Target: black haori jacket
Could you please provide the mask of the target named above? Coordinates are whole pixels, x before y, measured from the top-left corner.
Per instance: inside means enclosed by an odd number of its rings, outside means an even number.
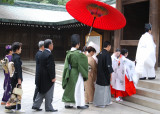
[[[96,84],[103,86],[109,86],[110,84],[110,76],[113,71],[112,64],[111,56],[110,55],[108,51],[104,49],[99,53],[98,57],[97,55],[98,60],[97,75],[97,79]]]
[[[39,78],[38,77],[38,82],[37,86],[38,86],[40,94],[41,93],[46,93],[53,85],[52,79],[56,78],[55,77],[55,66],[53,54],[48,50],[44,50],[40,56],[39,59],[40,66],[38,70],[38,74]]]
[[[12,56],[12,62],[14,62],[14,66],[15,70],[12,78],[18,82],[18,79],[22,79],[20,80],[23,81],[22,72],[22,62],[19,54],[13,53]]]

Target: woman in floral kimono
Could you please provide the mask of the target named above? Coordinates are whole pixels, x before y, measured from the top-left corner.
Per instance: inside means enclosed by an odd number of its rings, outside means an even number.
[[[114,70],[113,75],[112,73],[111,88],[111,94],[113,94],[116,99],[116,101],[124,101],[119,97],[124,97],[134,95],[132,94],[136,94],[136,90],[134,85],[133,78],[134,77],[136,76],[135,69],[135,63],[132,61],[126,58],[128,55],[128,50],[126,49],[122,49],[121,52],[121,54],[118,60],[114,59],[112,61],[112,66]]]
[[[87,48],[88,54],[87,53],[88,60],[89,70],[88,75],[88,79],[85,83],[85,101],[87,104],[92,103],[93,103],[94,91],[95,89],[94,84],[96,80],[97,74],[97,64],[93,57],[92,57],[96,52],[95,48],[94,48],[90,46]]]
[[[11,45],[8,45],[5,47],[7,54],[5,57],[5,62],[6,60],[5,64],[6,64],[4,68],[3,66],[5,78],[4,80],[4,84],[3,89],[4,87],[4,92],[2,100],[1,105],[5,105],[8,100],[9,100],[11,93],[11,81],[10,76],[9,69],[7,65],[10,61],[11,63],[12,56],[12,52]],[[2,64],[4,64],[3,62]]]
[[[20,58],[22,43],[18,42],[14,42],[12,45],[13,54],[12,55],[12,61],[14,64],[14,66],[15,70],[11,79],[11,84],[12,90],[11,90],[12,92],[10,98],[7,102],[5,107],[6,111],[8,110],[17,109],[15,110],[20,110],[21,108],[21,98],[23,97],[14,93],[13,92],[14,88],[17,87],[21,89],[21,85],[23,80],[22,71],[22,63]]]

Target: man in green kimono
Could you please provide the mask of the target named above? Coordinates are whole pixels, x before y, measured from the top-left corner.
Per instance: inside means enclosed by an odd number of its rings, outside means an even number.
[[[64,92],[63,96],[62,101],[65,102],[65,108],[73,108],[73,106],[75,106],[79,109],[85,109],[89,107],[90,106],[85,105],[84,88],[84,80],[85,82],[88,78],[88,60],[86,56],[80,50],[76,50],[80,48],[80,36],[77,34],[75,34],[71,36],[71,43],[72,47],[71,50],[67,51],[67,55],[66,56],[64,69],[63,74],[62,86],[64,90]]]

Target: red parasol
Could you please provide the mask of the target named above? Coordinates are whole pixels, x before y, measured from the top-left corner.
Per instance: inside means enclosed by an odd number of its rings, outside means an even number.
[[[92,27],[105,30],[115,30],[123,28],[126,24],[126,20],[122,13],[118,11],[118,10],[107,4],[96,0],[71,0],[66,4],[66,8],[70,15],[71,15],[77,20],[89,26],[91,26],[90,33],[92,29]]]

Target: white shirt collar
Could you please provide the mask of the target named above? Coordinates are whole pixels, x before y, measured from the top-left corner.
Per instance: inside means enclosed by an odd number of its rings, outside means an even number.
[[[47,48],[44,49],[49,50],[47,51],[51,52],[51,50]]]
[[[151,36],[153,35],[148,32],[145,33],[147,34]]]
[[[70,51],[74,51],[78,49],[74,48],[76,47],[72,47]]]
[[[43,52],[40,48],[39,51],[42,51]]]

